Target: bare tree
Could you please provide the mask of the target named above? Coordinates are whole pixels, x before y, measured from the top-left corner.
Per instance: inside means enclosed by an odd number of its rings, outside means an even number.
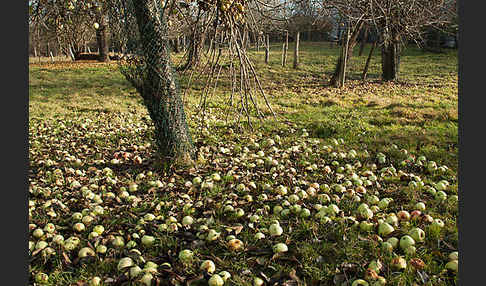
[[[208,98],[214,90],[220,78],[223,66],[222,61],[229,67],[227,76],[231,77],[231,94],[229,100],[229,109],[234,109],[237,115],[235,119],[239,122],[240,115],[245,115],[251,127],[251,115],[262,119],[264,116],[257,99],[263,99],[270,113],[274,114],[268,102],[253,65],[245,51],[244,40],[245,24],[252,20],[250,11],[246,8],[251,3],[237,2],[220,5],[216,3],[200,2],[195,6],[182,5],[179,1],[170,1],[163,3],[159,0],[119,0],[116,6],[121,12],[125,26],[122,37],[126,48],[125,56],[120,63],[121,70],[129,82],[137,89],[144,101],[155,128],[155,141],[162,161],[169,165],[173,163],[190,163],[194,155],[191,137],[186,121],[182,94],[177,83],[177,72],[173,69],[170,54],[170,40],[169,31],[171,18],[176,10],[181,11],[192,9],[193,13],[187,11],[183,13],[189,23],[203,19],[200,32],[205,34],[211,42],[207,55],[202,54],[200,64],[191,72],[190,81],[192,77],[192,72],[203,71],[193,78],[203,83],[198,106],[203,115]],[[228,45],[226,52],[221,48],[223,44]],[[239,93],[239,99],[233,96]]]
[[[400,62],[400,55],[405,42],[411,40],[415,40],[419,43],[425,27],[439,27],[451,22],[456,12],[455,6],[457,1],[433,0],[390,0],[386,1],[378,0],[371,0],[367,1],[357,0],[335,0],[327,1],[321,8],[321,12],[325,15],[330,15],[329,11],[337,11],[337,14],[344,18],[351,23],[360,23],[367,24],[376,28],[379,33],[382,59],[382,79],[386,81],[398,79]],[[349,51],[347,54],[352,55]]]

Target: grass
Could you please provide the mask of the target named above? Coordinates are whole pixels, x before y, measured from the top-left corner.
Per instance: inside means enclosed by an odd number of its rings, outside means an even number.
[[[379,81],[380,67],[379,54],[375,51],[370,68],[368,82],[364,83],[358,80],[368,52],[366,48],[361,57],[353,56],[346,87],[342,89],[326,87],[339,51],[336,47],[330,48],[327,43],[304,43],[301,49],[301,64],[299,70],[292,69],[290,64],[285,68],[280,65],[280,51],[277,44],[272,46],[269,66],[263,63],[263,48],[259,52],[253,51],[252,57],[264,88],[274,110],[286,120],[293,122],[296,128],[306,128],[318,138],[339,137],[356,146],[363,144],[374,146],[393,143],[402,148],[423,150],[424,155],[443,162],[457,170],[457,131],[458,123],[457,94],[457,53],[453,50],[440,54],[430,54],[413,47],[407,48],[401,59],[401,83],[383,83]],[[138,95],[117,70],[115,64],[107,65],[94,63],[88,64],[58,64],[30,65],[30,98],[29,111],[32,117],[76,116],[88,112],[126,112],[133,110],[144,112]],[[194,107],[198,102],[197,84],[186,92],[194,96],[186,100],[186,113],[196,112]],[[228,93],[222,86],[214,93],[214,106],[221,106]],[[280,126],[270,121],[269,126]],[[188,81],[183,75],[181,82]]]
[[[199,275],[198,263],[184,267],[176,257],[183,248],[193,249],[198,260],[211,259],[217,264],[217,271],[230,270],[232,285],[249,285],[253,276],[263,274],[281,282],[292,279],[292,270],[308,285],[334,285],[332,281],[361,278],[370,260],[379,259],[388,266],[392,257],[381,252],[375,235],[357,231],[343,220],[333,218],[329,225],[293,216],[281,218],[270,210],[283,201],[269,193],[268,202],[256,198],[266,192],[263,184],[305,188],[312,182],[329,185],[344,184],[336,176],[323,174],[322,168],[334,161],[354,165],[355,172],[372,169],[370,164],[376,164],[380,184],[369,186],[370,192],[382,197],[392,197],[395,201],[387,211],[412,210],[417,201],[426,201],[428,214],[445,222],[445,228],[436,236],[427,230],[427,241],[417,247],[417,256],[423,260],[429,285],[449,285],[455,283],[454,276],[443,270],[449,252],[457,249],[457,205],[437,201],[422,187],[413,192],[398,174],[386,175],[384,168],[391,165],[408,174],[418,174],[427,186],[444,179],[451,183],[447,196],[457,194],[458,135],[457,92],[457,53],[451,50],[441,54],[431,54],[409,46],[401,58],[401,82],[386,83],[380,82],[380,58],[377,52],[372,59],[367,83],[359,80],[369,46],[360,58],[357,54],[352,59],[345,88],[338,89],[327,86],[339,49],[326,43],[301,43],[300,69],[292,69],[290,52],[287,67],[280,66],[281,45],[272,45],[269,66],[263,63],[263,50],[250,52],[264,89],[278,117],[255,123],[255,132],[225,120],[229,81],[224,76],[211,99],[207,131],[197,124],[201,77],[186,91],[185,108],[199,157],[197,166],[192,170],[175,170],[166,174],[153,167],[152,128],[141,99],[116,68],[116,64],[86,63],[36,63],[30,65],[29,82],[30,199],[36,203],[30,221],[40,227],[52,220],[66,239],[72,235],[80,237],[84,247],[94,243],[109,244],[108,234],[125,236],[143,230],[157,238],[157,245],[149,249],[137,244],[146,260],[172,263],[172,272],[162,271],[158,277],[164,281],[179,277],[188,279]],[[44,259],[38,254],[32,257],[31,273],[42,271],[49,274],[51,285],[65,285],[88,280],[95,275],[120,281],[120,274],[115,268],[118,260],[128,252],[110,248],[110,252],[93,260],[77,260],[77,251],[65,253],[73,263],[65,263],[60,252]],[[156,228],[170,216],[182,219],[181,207],[188,202],[202,204],[194,207],[194,217],[207,219],[212,216],[215,222],[207,223],[225,236],[231,233],[224,226],[245,225],[237,237],[247,245],[246,252],[232,253],[225,247],[224,239],[198,246],[197,231],[158,232]],[[102,240],[89,240],[86,233],[77,234],[72,231],[71,213],[93,208],[92,199],[85,198],[79,189],[70,185],[74,179],[102,197],[106,215],[95,216],[95,224],[103,224],[106,230]],[[284,229],[284,236],[257,241],[246,217],[238,218],[224,214],[221,210],[227,200],[245,210],[246,215],[259,213],[262,217],[256,229],[267,228],[273,219],[278,219]],[[409,285],[420,282],[417,272],[410,267],[405,272],[396,272],[386,267],[382,274],[390,285]],[[184,184],[199,175],[204,180],[214,172],[219,172],[223,180],[212,189],[188,188]],[[424,157],[450,169],[444,172],[430,172],[415,163],[401,164],[409,155]],[[122,189],[136,180],[140,189],[134,201],[113,201],[104,196],[110,191],[120,196]],[[261,149],[280,161],[275,170],[261,165],[250,155]],[[346,199],[335,201],[332,190],[329,194],[345,215],[352,214],[359,203]],[[231,199],[238,183],[244,183],[249,189],[241,193],[253,195],[253,202]],[[271,256],[271,243],[286,242],[290,253],[282,256]],[[56,218],[47,214],[52,208],[44,205],[54,197],[66,204],[67,210],[55,208]],[[123,152],[143,158],[142,164],[135,164],[131,158],[115,164],[112,160]],[[139,220],[147,211],[162,216],[155,224],[140,224]],[[414,225],[427,229],[427,224],[420,221],[401,226],[395,236],[399,237]],[[336,157],[339,152],[347,153],[351,148],[358,151],[357,159]],[[102,170],[107,167],[113,171],[116,183],[111,186]],[[312,197],[298,202],[311,210],[318,200]],[[266,143],[268,138],[274,138],[280,151],[273,151]],[[384,165],[375,160],[378,152],[386,153],[387,161]],[[152,190],[150,182],[160,180],[164,186]],[[188,74],[180,77],[182,89],[186,89]],[[300,152],[284,151],[298,144]],[[82,160],[82,166],[73,165],[74,157]],[[335,138],[343,139],[344,144],[334,145]],[[145,173],[146,179],[135,179],[139,173]],[[256,183],[256,190],[248,186],[251,181]],[[328,151],[326,146],[332,146],[336,154]],[[222,153],[221,147],[229,148],[229,153]],[[305,128],[310,136],[301,137]],[[314,163],[318,170],[308,169]],[[191,199],[179,197],[187,193]],[[63,175],[54,175],[56,168]],[[237,178],[228,173],[232,169]],[[332,165],[333,175],[338,170]]]

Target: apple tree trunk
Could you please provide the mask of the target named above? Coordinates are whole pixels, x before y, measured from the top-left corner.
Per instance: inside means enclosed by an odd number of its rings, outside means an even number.
[[[345,34],[342,41],[341,52],[336,64],[332,77],[330,81],[330,85],[337,87],[342,87],[344,84],[346,67],[350,61],[353,53],[353,50],[357,42],[357,38],[361,29],[363,28],[364,22],[360,20],[351,32],[351,27],[346,27]]]
[[[140,34],[140,38],[143,55],[147,63],[144,66],[144,76],[141,84],[138,88],[154,124],[155,130],[155,141],[161,156],[166,162],[175,163],[188,163],[191,159],[193,152],[193,146],[191,137],[186,122],[186,118],[181,97],[176,82],[176,75],[171,66],[170,61],[170,54],[169,41],[167,29],[167,23],[165,17],[158,17],[155,7],[152,0],[131,0],[133,1],[137,23]]]
[[[390,43],[384,43],[382,47],[381,53],[382,59],[382,79],[385,81],[391,81],[398,80],[399,71],[400,63],[400,44],[397,42],[392,42]]]
[[[99,18],[99,27],[96,31],[96,35],[97,43],[99,51],[99,56],[98,61],[103,62],[108,62],[110,61],[109,54],[109,49],[107,41],[107,24],[106,17],[102,14]]]

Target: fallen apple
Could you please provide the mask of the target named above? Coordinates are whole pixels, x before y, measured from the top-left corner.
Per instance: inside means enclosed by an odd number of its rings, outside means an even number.
[[[88,247],[83,247],[85,248],[81,248],[78,253],[78,257],[83,258],[89,256],[95,256],[95,251],[92,249]]]
[[[238,239],[234,238],[227,242],[228,248],[233,251],[238,251],[242,249],[244,245],[242,241]]]
[[[269,228],[269,234],[272,236],[279,236],[283,233],[283,229],[282,228],[279,224],[275,223],[273,224],[271,224]]]
[[[119,264],[118,262],[117,268],[119,271],[123,271],[125,269],[134,265],[133,259],[129,257],[125,257],[121,259],[120,258]]]
[[[278,243],[273,246],[273,251],[276,253],[280,253],[289,251],[288,250],[288,246],[284,243]]]
[[[101,284],[101,278],[97,276],[93,277],[91,280],[90,278],[89,285],[90,286],[100,286]]]
[[[403,257],[399,256],[394,258],[393,258],[391,262],[391,267],[396,270],[402,270],[406,268],[407,266],[406,260]]]
[[[132,279],[137,277],[141,274],[143,270],[137,265],[135,265],[130,268],[128,273],[130,278],[132,278]]]
[[[352,286],[369,286],[369,283],[366,281],[362,279],[356,279],[356,281],[355,279],[351,285]]]
[[[425,232],[421,229],[417,227],[416,227],[412,229],[407,233],[417,242],[423,242],[425,238]]]
[[[155,241],[155,237],[148,235],[144,235],[141,239],[142,246],[143,244],[145,247],[149,247],[153,245]]]
[[[209,279],[208,281],[208,285],[211,286],[222,286],[224,285],[224,281],[221,276],[217,274],[213,274]]]
[[[457,272],[458,270],[458,260],[452,260],[448,262],[445,266],[445,268],[454,272]]]
[[[391,238],[387,239],[387,243],[388,241],[392,246],[394,249],[397,248],[397,247],[399,243],[399,239],[395,237],[389,237]]]
[[[415,208],[418,210],[423,211],[421,212],[425,211],[426,208],[425,203],[421,202],[419,202],[415,204]]]
[[[231,274],[227,271],[226,271],[222,270],[224,271],[219,272],[219,274],[225,283],[230,277],[231,279]]]
[[[192,261],[193,257],[193,253],[192,251],[188,249],[183,249],[185,250],[180,251],[178,256],[180,260],[184,263],[188,263]]]
[[[143,284],[147,286],[151,286],[152,285],[153,275],[150,273],[145,273],[139,281]]]
[[[253,282],[253,286],[262,286],[264,283],[263,279],[262,279],[258,277],[254,277]]]
[[[458,260],[459,256],[458,258],[458,251],[453,251],[455,252],[451,252],[448,257],[450,260]]]
[[[401,236],[399,244],[401,249],[404,250],[408,247],[411,246],[415,245],[415,241],[412,237],[408,235]]]
[[[383,222],[385,223],[381,223],[378,227],[378,234],[381,236],[387,236],[395,230],[389,223]]]
[[[200,266],[200,270],[205,271],[208,273],[212,273],[214,272],[216,268],[214,262],[211,260],[204,260],[201,264]]]

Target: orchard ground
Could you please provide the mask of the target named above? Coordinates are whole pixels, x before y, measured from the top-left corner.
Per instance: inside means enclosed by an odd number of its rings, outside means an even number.
[[[202,115],[196,108],[205,77],[198,77],[184,94],[188,122],[198,151],[198,159],[195,168],[164,173],[158,170],[154,161],[150,120],[139,96],[119,72],[115,64],[60,62],[31,63],[29,75],[30,224],[30,241],[36,244],[43,239],[55,252],[32,250],[30,268],[32,280],[39,271],[49,275],[48,284],[63,285],[89,280],[98,275],[105,284],[122,283],[126,277],[116,268],[120,258],[130,255],[128,247],[115,248],[112,243],[113,236],[122,236],[125,242],[134,241],[143,258],[160,266],[153,280],[183,282],[200,276],[199,264],[206,259],[214,260],[217,272],[225,270],[233,275],[225,284],[248,285],[257,276],[270,282],[300,281],[310,285],[332,285],[364,278],[373,283],[366,271],[371,260],[380,260],[384,267],[378,274],[387,280],[388,285],[407,285],[426,282],[432,285],[451,285],[455,283],[455,273],[445,269],[449,254],[457,249],[457,209],[458,121],[457,50],[447,50],[441,54],[431,54],[410,46],[401,57],[400,83],[380,83],[380,55],[375,49],[366,84],[359,80],[368,52],[353,56],[345,89],[326,87],[339,52],[338,48],[325,43],[300,43],[300,69],[292,69],[292,45],[290,45],[286,68],[281,66],[281,45],[271,45],[270,65],[263,63],[264,49],[250,51],[262,84],[277,117],[260,122],[253,117],[254,131],[239,127],[232,120],[235,116],[227,110],[230,83],[224,75],[208,105],[204,126],[199,125]],[[393,236],[399,239],[415,226],[426,231],[426,241],[415,243],[415,254],[406,254],[398,246],[391,254],[383,252],[377,232],[379,219],[401,210],[414,211],[417,202],[424,202],[426,207],[419,219],[399,222],[384,240]],[[40,238],[33,237],[33,230],[44,227],[49,221],[56,226],[54,234],[60,234],[67,240],[71,235],[80,238],[79,245],[71,251],[54,243],[46,230]],[[393,199],[387,207],[373,208],[373,218],[363,219],[356,211],[360,204],[377,205],[372,196]],[[80,259],[78,251],[84,247],[96,248],[105,244],[109,251]],[[244,249],[236,252],[229,250],[225,240],[228,235],[234,235],[244,243]],[[84,219],[86,230],[79,233],[73,230],[75,211],[92,218]],[[177,256],[182,249],[194,250],[194,262],[184,265]],[[284,230],[282,235],[273,237],[264,232],[277,219]],[[394,256],[403,256],[407,262],[406,270],[394,270],[391,265]],[[194,217],[194,225],[173,227],[172,216],[180,223],[186,214]],[[222,234],[217,240],[207,241],[201,224]],[[145,247],[134,234],[155,236],[155,245]],[[289,251],[275,256],[271,247],[279,242],[287,243]],[[372,231],[361,231],[350,216],[359,222],[366,220],[374,224]],[[438,232],[431,230],[429,218],[442,220],[446,225]],[[97,237],[90,235],[95,225],[104,225],[105,231]],[[292,211],[286,216],[272,211],[277,204]],[[229,204],[244,211],[243,217],[223,208]],[[190,73],[179,78],[183,91],[187,87]],[[316,210],[332,204],[338,206],[339,212]],[[310,210],[311,215],[305,218],[294,204]],[[439,194],[441,180],[447,181],[444,198]],[[299,199],[286,206],[285,202],[295,191]],[[153,221],[139,221],[148,213],[156,215]],[[260,230],[266,237],[258,241],[254,236]],[[125,193],[135,182],[138,191]],[[93,211],[96,205],[103,207],[103,214]],[[189,185],[198,176],[204,183]],[[285,186],[289,193],[281,195],[281,186]],[[319,185],[315,196],[309,188]],[[359,184],[364,184],[366,195],[360,191]],[[386,156],[385,162],[380,159],[379,152]],[[211,178],[217,172],[222,179]],[[161,266],[168,261],[172,267]],[[298,189],[308,191],[308,197]]]

